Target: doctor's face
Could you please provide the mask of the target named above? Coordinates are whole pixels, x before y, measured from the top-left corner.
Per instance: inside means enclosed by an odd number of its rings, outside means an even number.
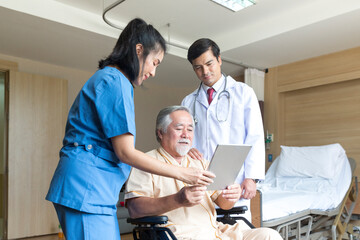
[[[203,83],[204,84],[210,87],[212,86],[220,79],[221,75],[221,69],[222,61],[220,55],[217,60],[216,58],[211,51],[211,49],[209,49],[197,58],[192,61],[192,65],[195,72],[197,76]]]
[[[159,136],[161,140],[161,145],[169,154],[175,158],[185,156],[190,149],[192,145],[193,135],[194,135],[193,130],[194,126],[193,125],[193,121],[191,116],[188,112],[181,110],[173,112],[169,115],[172,120],[167,129],[166,133],[160,132]]]

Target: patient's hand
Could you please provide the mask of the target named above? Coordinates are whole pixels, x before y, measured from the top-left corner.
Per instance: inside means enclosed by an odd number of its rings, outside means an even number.
[[[236,184],[229,185],[226,189],[222,191],[222,197],[227,200],[231,202],[237,202],[239,199],[241,195],[241,187],[240,185],[236,183]]]
[[[189,150],[188,154],[191,158],[199,160],[202,160],[203,158],[203,154],[195,148],[193,148]]]
[[[243,182],[242,181],[241,187],[243,191],[243,193],[241,197],[245,199],[252,199],[256,194],[256,184],[253,179],[246,178]]]
[[[185,186],[187,187],[183,187],[176,195],[176,201],[180,204],[185,207],[190,207],[198,204],[201,203],[204,197],[206,191],[206,187],[202,186]]]
[[[223,190],[222,189],[222,194],[218,196],[218,197],[215,201],[216,204],[221,208],[226,210],[231,209],[234,205],[239,199],[241,195],[241,191],[242,189],[240,185],[238,184],[234,184],[227,186],[227,188]]]

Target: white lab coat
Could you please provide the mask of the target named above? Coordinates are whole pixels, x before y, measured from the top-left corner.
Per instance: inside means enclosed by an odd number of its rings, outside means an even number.
[[[218,97],[224,86],[224,82],[216,89],[216,95],[209,106],[207,99],[207,93],[202,89],[200,89],[198,97],[195,99],[198,89],[197,89],[182,100],[182,105],[188,107],[193,115],[194,113],[194,100],[196,107],[196,116],[194,116],[198,121],[195,127],[195,131],[193,143],[193,147],[197,148],[200,152],[204,154],[204,158],[210,160],[215,150],[217,144],[247,144],[253,146],[236,180],[240,185],[245,178],[260,179],[264,179],[265,175],[265,158],[264,135],[262,120],[261,114],[257,98],[252,88],[241,82],[237,82],[231,77],[227,75],[227,84],[226,89],[229,93],[230,97],[230,104],[228,116],[226,122],[218,122],[216,115],[216,109],[218,102]],[[226,98],[224,93],[220,98]],[[223,103],[223,99],[219,102]],[[223,107],[219,104],[219,108]]]

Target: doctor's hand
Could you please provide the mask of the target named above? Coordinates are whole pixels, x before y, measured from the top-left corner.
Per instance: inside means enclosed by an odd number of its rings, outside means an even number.
[[[206,190],[206,187],[204,186],[187,186],[185,187],[184,187],[176,194],[175,199],[181,206],[186,207],[190,207],[198,204],[201,203],[204,198]]]
[[[247,178],[246,177],[242,183],[241,182],[242,193],[241,198],[248,199],[252,199],[256,194],[256,184],[253,179]]]
[[[239,184],[235,183],[235,184],[230,185],[226,187],[226,189],[222,191],[222,197],[227,200],[231,202],[236,202],[240,199],[241,193],[242,188],[241,187]]]
[[[196,168],[191,168],[179,167],[180,172],[180,177],[176,179],[178,179],[186,183],[193,185],[202,185],[202,186],[211,184],[214,181],[211,179],[217,177],[212,173],[208,171]]]
[[[193,148],[189,150],[188,154],[191,158],[199,160],[202,160],[203,158],[203,154],[195,148]]]

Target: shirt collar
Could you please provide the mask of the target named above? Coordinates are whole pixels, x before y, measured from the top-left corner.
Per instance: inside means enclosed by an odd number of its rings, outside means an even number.
[[[215,91],[216,92],[218,92],[220,90],[224,83],[225,77],[222,73],[221,77],[212,87]],[[202,87],[205,92],[206,94],[207,92],[207,91],[210,87],[205,85],[206,84],[202,84]]]
[[[184,156],[182,162],[181,160],[181,164],[178,163],[164,148],[160,147],[158,149],[159,154],[160,154],[164,159],[168,164],[179,165],[183,167],[187,167],[189,166],[189,162],[188,155]]]

